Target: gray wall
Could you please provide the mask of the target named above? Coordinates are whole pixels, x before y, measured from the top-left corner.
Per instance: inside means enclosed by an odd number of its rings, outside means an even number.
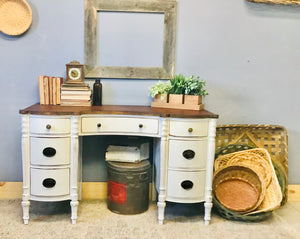
[[[299,124],[300,110],[299,103],[300,73],[299,69],[300,55],[300,6],[269,5],[250,3],[244,0],[209,1],[199,0],[179,0],[178,13],[176,72],[188,75],[198,75],[205,79],[210,94],[205,99],[206,108],[211,111],[220,115],[219,124],[247,123],[254,124],[278,124],[286,127],[289,135],[289,184],[300,184],[298,152],[300,141],[300,129]],[[65,77],[65,64],[75,59],[84,63],[84,0],[66,0],[62,1],[28,0],[33,12],[33,22],[29,31],[21,37],[9,37],[0,33],[0,93],[1,97],[0,106],[2,116],[0,120],[0,181],[22,181],[21,156],[21,118],[17,111],[39,101],[37,78],[40,74],[61,76]],[[103,104],[131,104],[150,105],[151,99],[148,95],[148,87],[157,81],[151,80],[103,80]],[[97,159],[98,155],[103,155],[103,148],[98,151],[84,152],[83,175],[85,181],[105,181],[103,158]],[[97,147],[105,140],[93,136],[84,139],[84,146],[91,148]]]

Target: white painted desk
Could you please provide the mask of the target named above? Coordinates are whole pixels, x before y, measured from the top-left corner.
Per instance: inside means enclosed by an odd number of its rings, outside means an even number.
[[[55,201],[70,200],[72,224],[76,223],[78,206],[81,193],[81,140],[83,136],[94,135],[125,135],[146,136],[154,138],[154,162],[156,171],[155,186],[158,193],[158,224],[163,224],[166,201],[185,203],[205,202],[205,223],[209,225],[212,205],[212,179],[215,143],[216,120],[218,116],[205,110],[197,111],[152,108],[148,106],[108,106],[74,107],[52,106],[36,104],[20,111],[22,115],[22,151],[23,173],[23,189],[22,202],[24,223],[28,225],[30,200],[43,201]]]

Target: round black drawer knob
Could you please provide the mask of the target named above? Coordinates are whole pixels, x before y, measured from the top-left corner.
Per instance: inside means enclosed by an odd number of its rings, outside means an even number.
[[[56,181],[54,179],[50,178],[45,178],[47,179],[44,179],[42,183],[44,187],[48,188],[52,188],[56,185]]]
[[[189,160],[194,158],[195,156],[195,152],[192,150],[185,150],[182,154],[184,158]]]
[[[143,128],[143,124],[139,124],[139,128]]]
[[[48,147],[43,150],[43,155],[47,157],[51,157],[55,156],[56,152],[56,149],[51,147]]]
[[[51,125],[49,124],[47,124],[46,127],[46,129],[50,130],[51,129]]]
[[[193,182],[189,180],[186,180],[181,183],[181,187],[186,190],[192,189],[193,187]]]
[[[99,129],[101,127],[101,123],[98,123],[97,126]]]

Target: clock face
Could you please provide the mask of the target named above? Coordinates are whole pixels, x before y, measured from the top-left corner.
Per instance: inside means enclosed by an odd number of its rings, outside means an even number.
[[[76,80],[80,79],[81,75],[81,71],[77,68],[70,68],[68,74],[69,78],[72,80]]]

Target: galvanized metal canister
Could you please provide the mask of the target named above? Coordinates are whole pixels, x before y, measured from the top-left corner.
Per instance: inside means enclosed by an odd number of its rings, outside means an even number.
[[[149,160],[144,160],[138,163],[111,162],[107,162],[108,168],[107,196],[108,200],[107,201],[108,209],[114,212],[121,214],[136,214],[144,212],[148,209],[149,201],[149,183],[151,179],[151,168]]]

